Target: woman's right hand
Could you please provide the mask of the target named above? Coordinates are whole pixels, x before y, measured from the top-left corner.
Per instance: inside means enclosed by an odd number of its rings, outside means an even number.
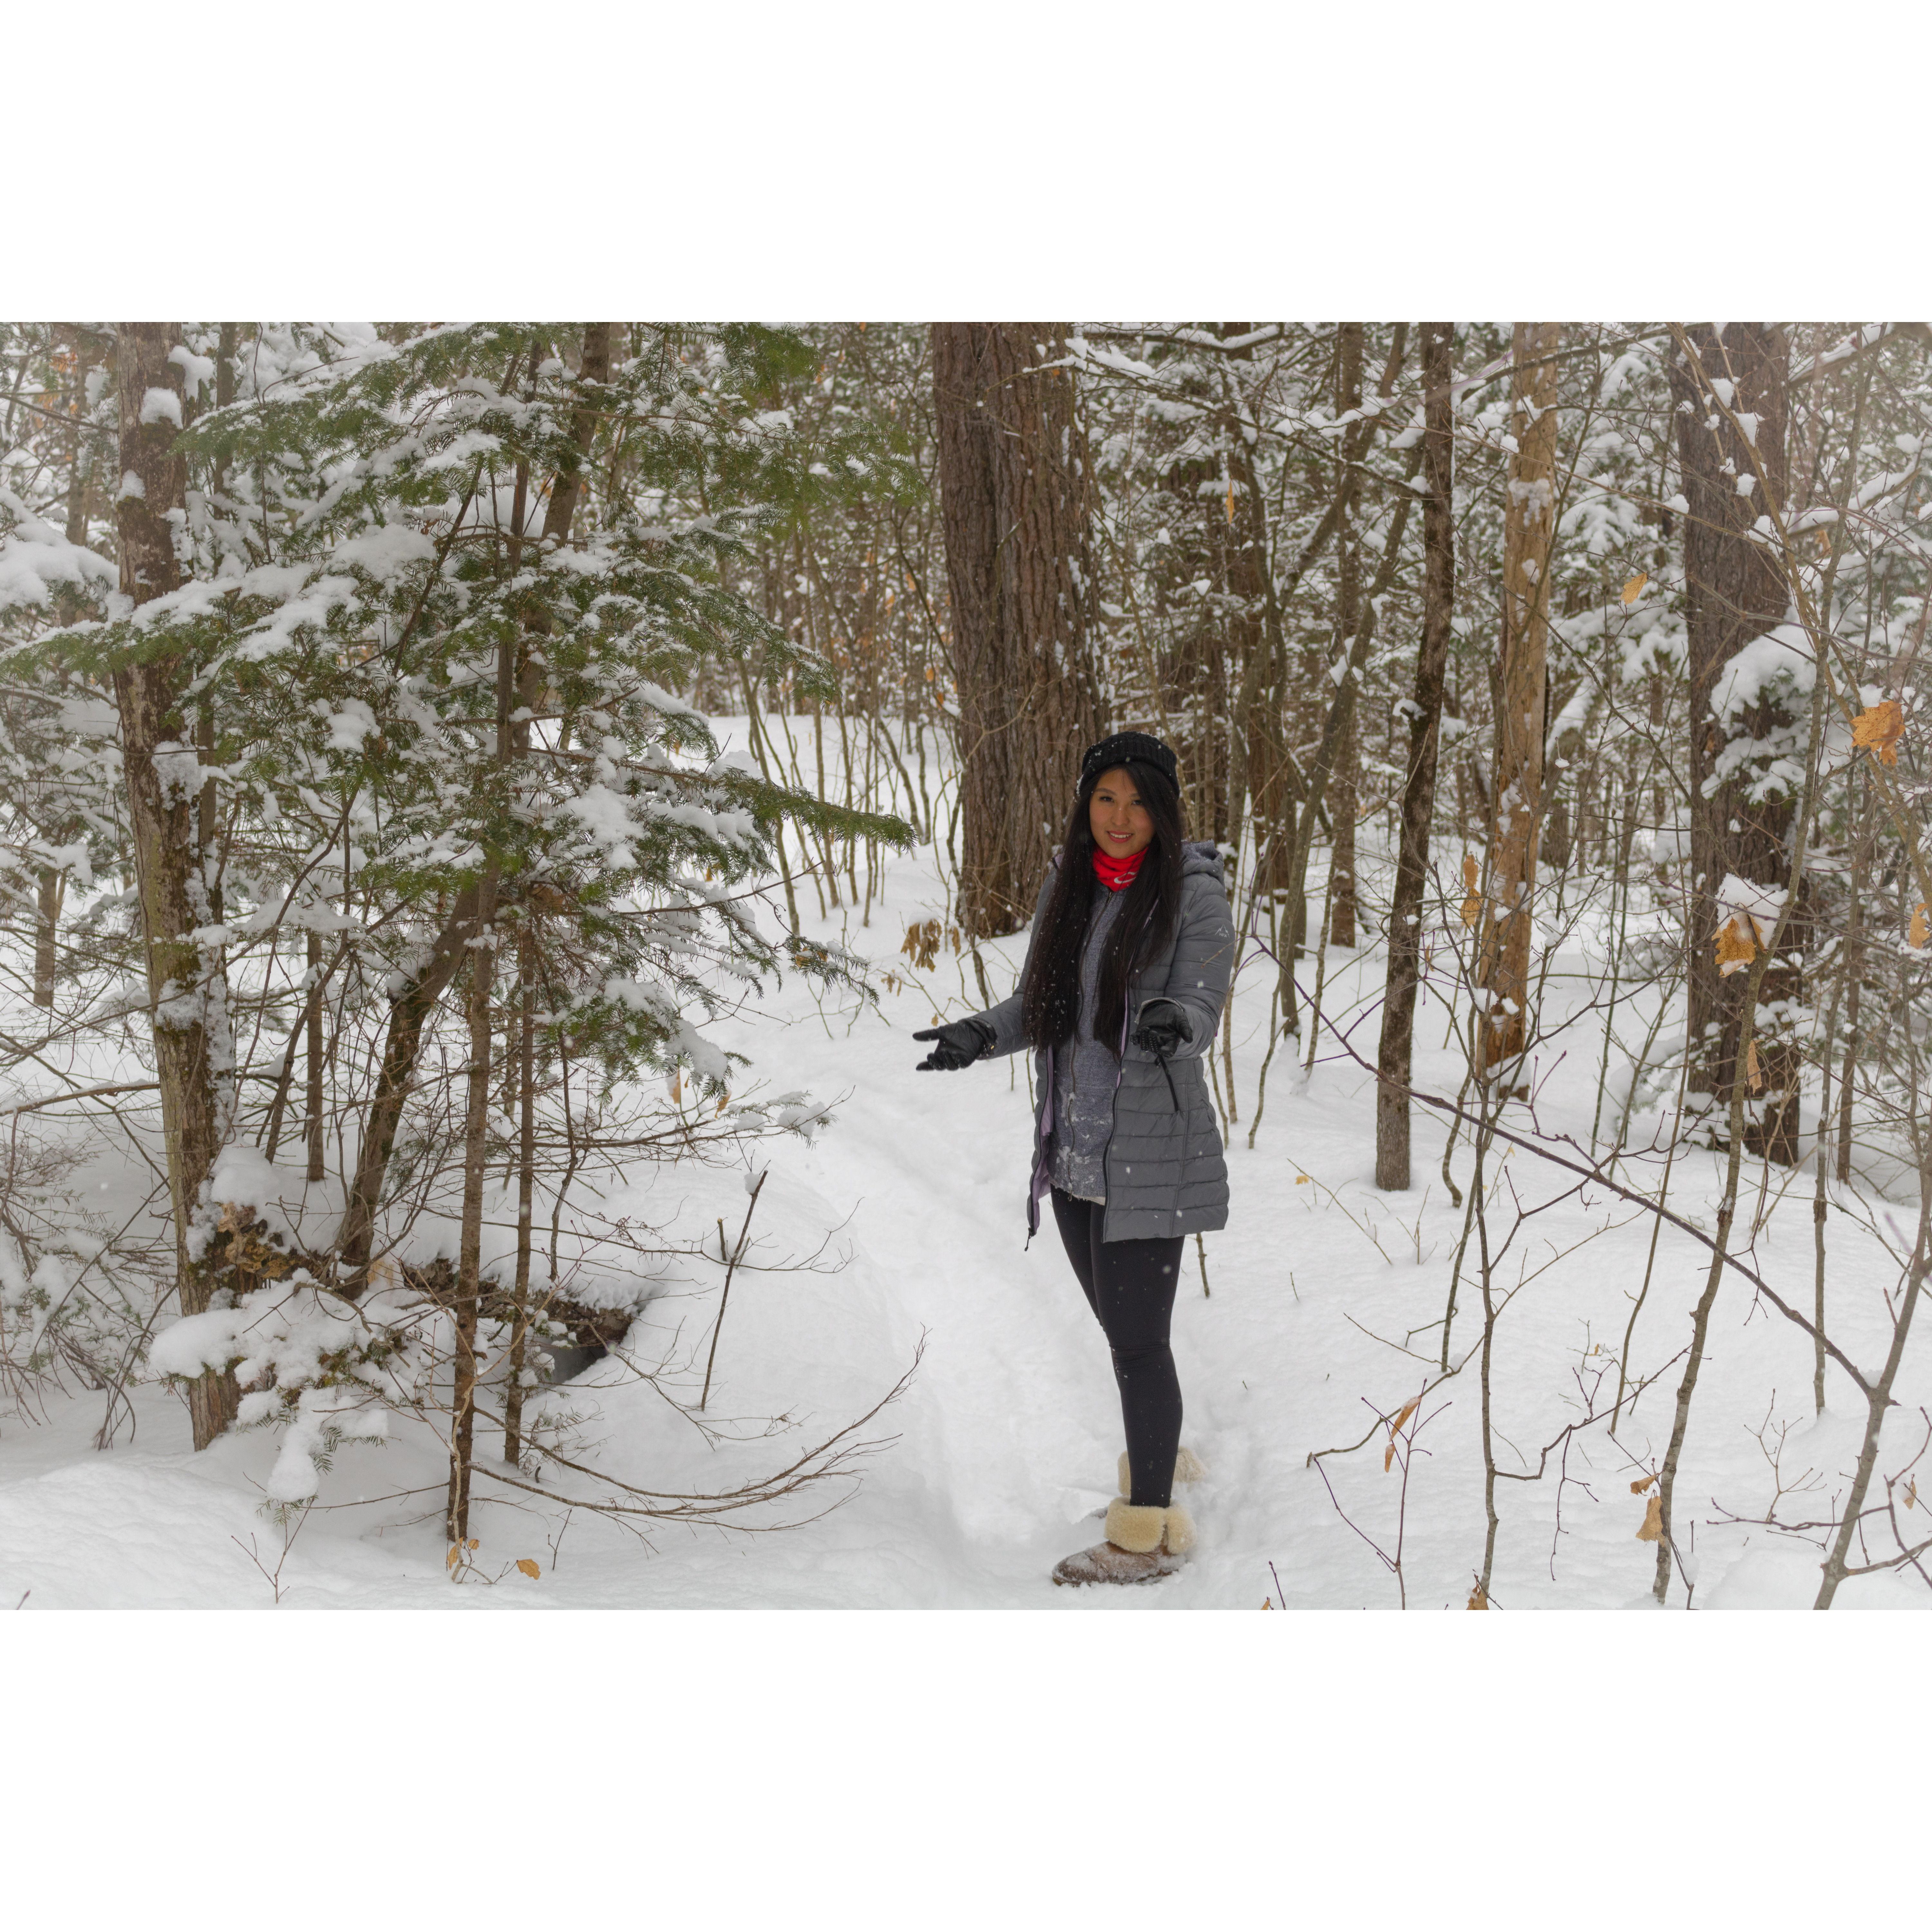
[[[968,1019],[915,1032],[911,1036],[915,1042],[936,1042],[928,1058],[918,1064],[915,1070],[958,1070],[988,1055],[993,1043],[991,1032],[976,1020]]]

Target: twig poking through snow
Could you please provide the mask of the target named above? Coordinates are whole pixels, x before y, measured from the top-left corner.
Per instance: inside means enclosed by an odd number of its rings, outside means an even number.
[[[726,1262],[727,1270],[718,1318],[715,1324],[699,1409],[702,1413],[706,1405],[718,1338],[727,1304],[733,1275],[744,1250],[750,1223],[760,1194],[770,1171],[768,1167],[760,1173],[752,1190],[740,1236]],[[722,1247],[722,1225],[721,1221],[721,1252]]]

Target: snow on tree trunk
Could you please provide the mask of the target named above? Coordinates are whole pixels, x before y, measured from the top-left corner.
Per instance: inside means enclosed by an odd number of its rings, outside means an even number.
[[[1508,1071],[1523,1052],[1528,1040],[1531,938],[1539,831],[1543,811],[1550,568],[1553,544],[1558,418],[1556,362],[1562,331],[1557,323],[1517,323],[1512,334],[1511,433],[1516,447],[1508,457],[1496,741],[1496,827],[1490,867],[1490,888],[1479,944],[1477,981],[1488,999],[1483,1040],[1484,1066]]]
[[[1389,921],[1386,991],[1379,1047],[1376,1113],[1376,1184],[1387,1191],[1405,1191],[1410,1185],[1410,1114],[1408,1096],[1420,957],[1420,917],[1429,864],[1429,832],[1433,813],[1443,688],[1454,599],[1453,468],[1453,324],[1423,324],[1422,378],[1425,394],[1423,616],[1413,700],[1408,709],[1408,746],[1395,884]]]
[[[1802,758],[1802,719],[1781,700],[1779,674],[1795,661],[1768,637],[1786,616],[1790,596],[1773,549],[1751,537],[1768,498],[1784,503],[1786,484],[1789,340],[1775,325],[1734,322],[1688,328],[1682,349],[1670,365],[1684,490],[1689,670],[1690,858],[1688,1007],[1692,1091],[1708,1096],[1720,1119],[1727,1106],[1755,925],[1768,932],[1771,921],[1733,904],[1738,880],[1769,907],[1790,886],[1788,839]],[[1798,1064],[1796,1051],[1772,1016],[1799,998],[1798,968],[1778,961],[1766,965],[1754,1030],[1757,1082],[1748,1096],[1751,1148],[1787,1163],[1798,1156]],[[1796,917],[1785,928],[1786,955],[1795,960],[1804,938]],[[1720,960],[1720,938],[1727,932],[1730,957]]]
[[[1359,909],[1357,879],[1357,826],[1360,809],[1361,759],[1357,706],[1349,704],[1328,789],[1333,839],[1330,873],[1329,943],[1343,948],[1355,946]],[[1360,624],[1360,561],[1354,512],[1360,490],[1360,467],[1353,450],[1344,446],[1339,457],[1337,487],[1342,510],[1336,538],[1337,553],[1336,626],[1338,655],[1349,652]],[[1341,325],[1338,347],[1336,401],[1338,417],[1361,409],[1364,325],[1355,322]]]
[[[196,758],[182,698],[190,670],[184,657],[165,650],[118,665],[114,679],[147,960],[153,1035],[176,1237],[178,1300],[184,1316],[206,1311],[213,1286],[194,1223],[228,1124],[224,1087],[231,1060],[220,952],[196,940],[212,911],[200,866]],[[174,324],[122,322],[118,330],[120,478],[117,494],[121,590],[137,608],[180,587],[176,530],[185,519],[187,466],[169,452],[183,424],[183,371],[169,356],[179,336]],[[207,1371],[190,1384],[189,1400],[195,1447],[206,1448],[234,1417],[238,1398],[232,1376]]]

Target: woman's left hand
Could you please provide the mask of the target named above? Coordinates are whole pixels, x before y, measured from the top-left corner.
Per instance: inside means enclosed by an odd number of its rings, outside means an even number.
[[[1180,1045],[1191,1042],[1193,1030],[1186,1012],[1172,1000],[1149,1000],[1142,1006],[1131,1039],[1134,1046],[1165,1060]]]

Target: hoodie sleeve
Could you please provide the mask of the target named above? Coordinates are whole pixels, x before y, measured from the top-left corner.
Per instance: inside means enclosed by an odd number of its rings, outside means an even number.
[[[1200,1057],[1208,1051],[1220,1017],[1233,968],[1236,937],[1226,895],[1219,880],[1203,872],[1184,880],[1179,925],[1166,986],[1160,992],[1144,991],[1132,1018],[1125,1057],[1145,1063],[1156,1057],[1132,1043],[1130,1034],[1138,1027],[1141,1012],[1156,1000],[1172,1002],[1186,1012],[1192,1035],[1170,1057],[1178,1060]]]
[[[992,1032],[991,1058],[1010,1055],[1028,1045],[1024,1028],[1022,992],[1040,929],[1040,920],[1058,862],[1056,856],[1040,886],[1030,933],[1028,948],[1015,992],[986,1011],[969,1016]]]

